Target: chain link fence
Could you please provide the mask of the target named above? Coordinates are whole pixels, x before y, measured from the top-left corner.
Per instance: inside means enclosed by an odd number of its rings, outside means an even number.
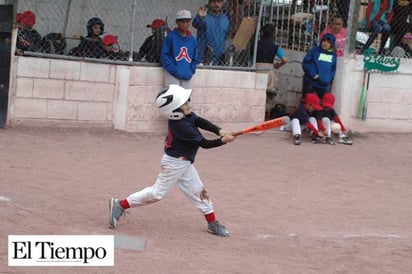
[[[270,23],[277,26],[275,36],[276,43],[284,48],[300,51],[306,51],[312,47],[317,45],[321,35],[321,31],[325,29],[333,16],[340,16],[345,13],[346,18],[342,20],[347,21],[347,13],[346,8],[348,7],[344,1],[335,1],[331,0],[319,1],[310,1],[276,0],[274,1],[264,1],[266,5],[264,5],[263,18],[264,24]]]
[[[17,8],[17,21],[27,20],[34,28],[19,32],[22,40],[21,53],[36,52],[42,55],[58,55],[62,58],[89,58],[103,60],[112,60],[153,64],[159,64],[159,53],[163,39],[169,31],[176,27],[175,17],[177,10],[185,9],[191,11],[193,18],[190,30],[198,41],[198,60],[202,65],[209,66],[236,67],[249,69],[255,67],[256,45],[261,27],[266,24],[274,24],[275,30],[274,42],[283,48],[305,52],[310,48],[318,44],[324,30],[339,33],[336,46],[343,56],[346,43],[351,43],[351,48],[361,53],[368,47],[375,47],[380,53],[389,55],[397,47],[401,47],[406,58],[410,52],[412,35],[406,31],[410,29],[411,1],[393,0],[390,8],[391,16],[387,21],[390,29],[383,24],[379,29],[374,22],[363,24],[363,18],[373,10],[373,3],[383,1],[349,0],[228,0],[224,1],[192,0],[173,1],[123,0],[112,1],[106,0],[41,0],[19,0]],[[205,28],[197,23],[201,6],[208,9],[201,19],[210,24]],[[352,42],[341,30],[346,28],[350,25],[357,38]],[[218,20],[205,20],[220,8],[224,15]],[[355,24],[349,24],[350,11],[351,4],[353,10],[359,11],[359,15],[354,17]],[[35,23],[30,16],[24,18],[24,11],[32,11],[35,16]]]
[[[362,53],[369,48],[373,48],[376,53],[383,55],[387,55],[397,57],[412,58],[412,1],[408,0],[393,0],[388,2],[372,0],[360,0],[359,22],[356,43],[357,52]]]

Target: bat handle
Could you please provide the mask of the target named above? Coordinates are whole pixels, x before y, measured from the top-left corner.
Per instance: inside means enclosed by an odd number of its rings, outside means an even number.
[[[243,134],[243,132],[241,131],[236,132],[232,133],[233,136],[238,136]]]

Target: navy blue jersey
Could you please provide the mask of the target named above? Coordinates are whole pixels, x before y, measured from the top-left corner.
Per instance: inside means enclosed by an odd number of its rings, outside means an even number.
[[[299,123],[303,125],[309,122],[309,117],[312,116],[316,118],[318,120],[320,119],[322,112],[320,111],[316,111],[310,112],[305,108],[303,103],[301,102],[298,107],[298,108],[295,113],[292,114],[290,118],[292,119],[296,118],[301,122]]]
[[[165,145],[164,150],[167,155],[178,158],[183,157],[193,163],[199,147],[208,148],[216,147],[224,144],[220,138],[215,140],[206,140],[200,132],[198,128],[201,128],[213,132],[218,135],[220,128],[206,120],[197,116],[194,112],[180,120],[168,120],[168,134],[165,140]]]
[[[334,109],[330,109],[326,110],[324,108],[323,113],[323,117],[327,117],[328,118],[332,121],[334,120],[337,115],[336,111]]]

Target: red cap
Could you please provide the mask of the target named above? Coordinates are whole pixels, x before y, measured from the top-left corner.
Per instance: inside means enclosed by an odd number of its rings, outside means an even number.
[[[316,110],[322,110],[322,108],[319,103],[319,98],[316,94],[312,93],[307,93],[305,99],[306,104],[312,105]]]
[[[118,39],[117,36],[110,34],[108,34],[104,36],[102,40],[103,45],[109,45],[113,44],[118,43]]]
[[[335,96],[331,93],[327,93],[323,96],[322,101],[323,108],[324,107],[334,108],[335,98]]]
[[[31,11],[29,10],[21,13],[17,13],[16,16],[16,22],[23,25],[30,27],[32,27],[35,25],[36,21],[35,14]]]
[[[164,20],[160,19],[155,19],[152,23],[147,25],[146,27],[150,27],[154,29],[156,29],[162,26],[165,26],[166,24]]]

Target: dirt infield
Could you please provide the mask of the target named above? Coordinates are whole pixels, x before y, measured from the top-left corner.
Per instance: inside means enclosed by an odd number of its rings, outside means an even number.
[[[234,143],[215,149],[199,151],[195,164],[214,202],[217,217],[231,232],[231,238],[219,238],[206,232],[206,221],[176,187],[163,201],[156,204],[132,209],[116,230],[108,229],[108,199],[113,196],[122,198],[135,191],[152,184],[158,173],[164,137],[124,133],[110,130],[31,128],[0,129],[0,219],[0,273],[288,273],[410,273],[412,265],[412,180],[409,174],[412,163],[411,134],[375,134],[356,138],[354,146],[312,144],[306,138],[301,146],[294,146],[288,132],[278,132],[241,136]],[[115,250],[115,267],[7,267],[7,237],[11,234],[118,234],[143,237],[147,240],[146,251]]]

